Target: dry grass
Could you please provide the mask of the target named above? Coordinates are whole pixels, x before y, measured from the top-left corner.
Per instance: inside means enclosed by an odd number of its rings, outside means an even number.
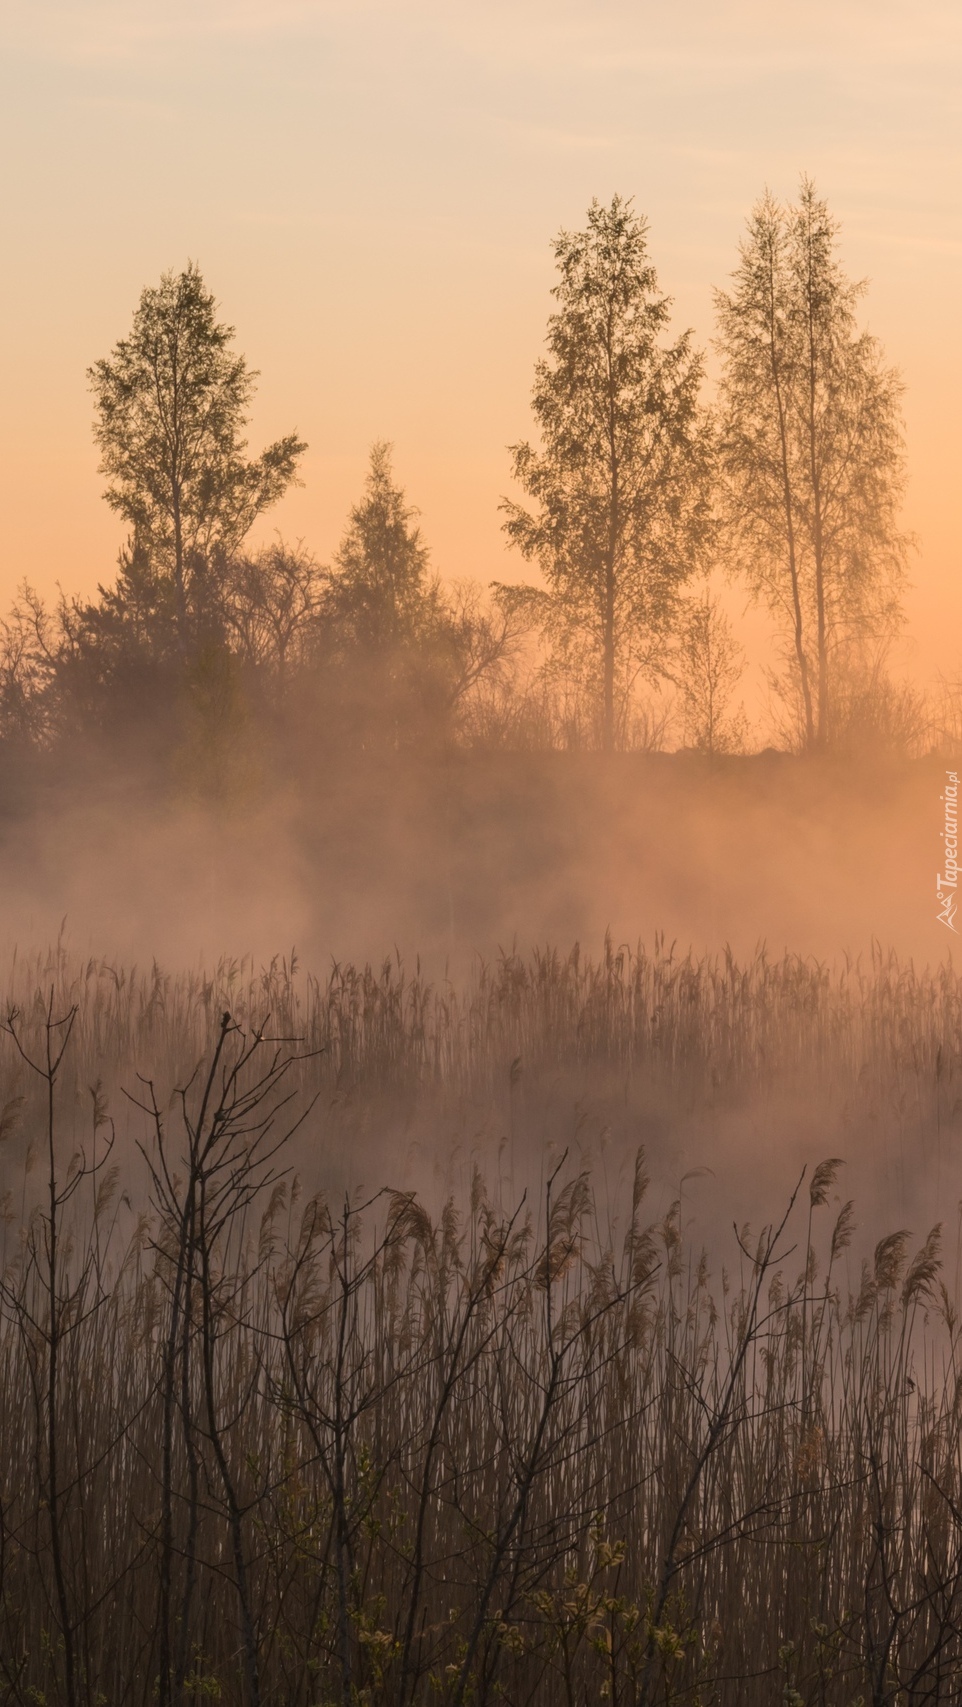
[[[951,972],[921,975],[887,960],[837,976],[805,962],[681,963],[661,949],[651,956],[508,958],[458,993],[401,974],[337,969],[323,986],[280,962],[265,973],[224,965],[208,981],[72,967],[63,955],[15,969],[5,1061],[6,1243],[0,1359],[0,1695],[9,1702],[446,1703],[824,1703],[949,1701],[962,1665],[962,1396],[955,1253],[943,1272],[939,1235],[883,1234],[860,1266],[835,1159],[786,1182],[775,1225],[695,1243],[677,1194],[657,1202],[640,1155],[622,1185],[604,1179],[613,1143],[591,1125],[605,1095],[621,1109],[623,1151],[646,1110],[688,1119],[816,1085],[819,1106],[856,1105],[950,1170],[962,987]],[[464,1155],[410,1190],[397,1134],[416,1158],[462,1134]],[[586,1087],[571,1135],[552,1126],[578,1086]]]

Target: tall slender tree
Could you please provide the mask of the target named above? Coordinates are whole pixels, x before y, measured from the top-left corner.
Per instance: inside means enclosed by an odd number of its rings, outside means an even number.
[[[553,245],[560,279],[553,290],[558,306],[548,323],[548,357],[537,364],[532,404],[542,441],[540,450],[525,442],[512,447],[514,477],[534,504],[532,510],[505,500],[507,536],[542,569],[547,589],[500,589],[503,601],[527,608],[560,648],[589,656],[599,688],[601,745],[613,749],[632,680],[640,670],[657,668],[662,639],[672,621],[682,585],[703,560],[710,533],[710,438],[698,397],[703,365],[689,332],[664,343],[671,301],[660,294],[647,248],[647,223],[617,195],[607,207],[593,201],[584,232],[561,232]]]
[[[213,569],[237,550],[258,515],[278,500],[294,479],[298,460],[306,447],[294,433],[275,443],[254,460],[246,460],[243,434],[256,374],[231,346],[235,329],[216,321],[216,305],[195,263],[180,273],[164,273],[159,286],[143,291],[130,334],[88,371],[96,405],[95,436],[101,452],[101,470],[107,477],[106,501],[131,525],[130,554],[170,586],[179,645],[186,650],[192,620]]]
[[[838,258],[838,226],[810,180],[804,179],[797,206],[783,207],[767,192],[752,212],[730,292],[717,292],[718,350],[722,360],[719,448],[729,535],[735,560],[746,570],[752,591],[784,624],[800,706],[803,744],[815,748],[832,740],[834,687],[848,648],[874,641],[897,625],[908,541],[897,522],[905,478],[899,376],[886,366],[878,340],[857,327],[856,310],[866,285],[848,280]]]

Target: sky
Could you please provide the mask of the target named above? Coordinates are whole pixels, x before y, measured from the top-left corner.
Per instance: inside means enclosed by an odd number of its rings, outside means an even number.
[[[870,280],[863,316],[903,375],[910,479],[905,521],[918,539],[907,605],[913,673],[962,675],[959,485],[962,261],[962,8],[929,0],[781,0],[780,5],[712,0],[163,0],[5,0],[0,12],[0,139],[6,264],[0,277],[0,602],[25,578],[44,591],[89,592],[112,577],[123,528],[102,501],[85,369],[126,333],[142,287],[195,258],[260,380],[250,423],[251,451],[294,428],[309,442],[302,482],[262,524],[330,556],[361,488],[370,444],[387,438],[439,571],[449,578],[518,579],[526,571],[505,549],[497,503],[509,487],[507,446],[530,433],[530,384],[551,306],[553,234],[581,225],[590,200],[622,193],[647,217],[660,286],[674,298],[674,326],[711,341],[713,288],[725,285],[750,206],[765,187],[788,199],[809,172],[843,224],[842,254],[851,276]]]

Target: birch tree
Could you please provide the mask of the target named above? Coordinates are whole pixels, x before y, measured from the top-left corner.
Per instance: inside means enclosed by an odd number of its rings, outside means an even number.
[[[157,287],[143,291],[129,336],[119,341],[109,357],[96,362],[87,373],[96,402],[95,435],[101,454],[100,470],[107,478],[106,501],[131,527],[128,555],[142,564],[154,579],[170,588],[179,645],[185,651],[192,612],[212,565],[236,553],[258,515],[275,503],[294,480],[298,459],[307,447],[292,433],[249,461],[243,434],[256,374],[231,346],[235,329],[217,322],[215,302],[193,262],[181,274],[165,273]]]
[[[832,739],[834,689],[849,649],[877,641],[897,628],[908,541],[897,522],[905,475],[899,376],[886,365],[879,341],[857,325],[857,306],[867,287],[847,279],[838,256],[838,226],[810,180],[804,179],[797,206],[784,207],[767,192],[752,212],[729,292],[717,292],[718,350],[721,360],[719,450],[728,538],[733,558],[747,575],[752,595],[775,615],[787,642],[804,746],[826,746]]]
[[[671,301],[660,294],[647,247],[647,224],[617,195],[607,207],[593,201],[585,231],[560,233],[554,245],[559,278],[553,290],[558,306],[548,323],[548,356],[537,363],[532,403],[542,446],[523,442],[512,447],[513,474],[532,506],[503,502],[508,537],[543,573],[545,588],[500,588],[503,603],[529,612],[555,648],[589,662],[597,690],[601,746],[613,749],[636,675],[657,669],[683,584],[703,562],[710,532],[708,425],[698,401],[703,362],[689,332],[665,342]]]

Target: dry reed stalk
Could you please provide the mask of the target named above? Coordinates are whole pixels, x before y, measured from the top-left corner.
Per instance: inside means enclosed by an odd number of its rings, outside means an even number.
[[[937,1239],[886,1234],[849,1284],[852,1206],[833,1209],[837,1161],[820,1165],[781,1232],[691,1248],[682,1203],[655,1214],[643,1165],[623,1206],[572,1154],[553,1161],[527,1200],[503,1180],[431,1203],[405,1189],[328,1197],[296,1178],[305,1133],[324,1141],[332,1100],[368,1114],[408,1097],[414,1120],[487,1094],[523,1127],[558,1056],[661,1075],[688,1095],[775,1069],[925,1097],[933,1124],[958,1067],[959,983],[948,973],[926,979],[880,959],[869,975],[758,960],[750,967],[608,953],[600,964],[547,954],[482,970],[470,991],[438,993],[391,965],[378,974],[339,967],[324,988],[279,963],[262,975],[228,965],[206,982],[72,968],[64,958],[20,973],[18,1039],[40,1076],[10,1087],[3,1149],[26,1170],[32,1138],[47,1134],[48,1182],[9,1178],[0,1335],[0,1699],[13,1703],[194,1702],[202,1698],[264,1703],[612,1703],[913,1702],[949,1700],[962,1664],[962,1379],[957,1288]],[[103,1096],[81,1088],[122,1078],[139,1059],[152,1083],[139,1094],[142,1150],[106,1164]],[[63,1061],[42,1051],[57,1015],[77,1009]],[[41,1002],[28,987],[37,969],[49,980]],[[81,1118],[86,1152],[72,1161]]]

